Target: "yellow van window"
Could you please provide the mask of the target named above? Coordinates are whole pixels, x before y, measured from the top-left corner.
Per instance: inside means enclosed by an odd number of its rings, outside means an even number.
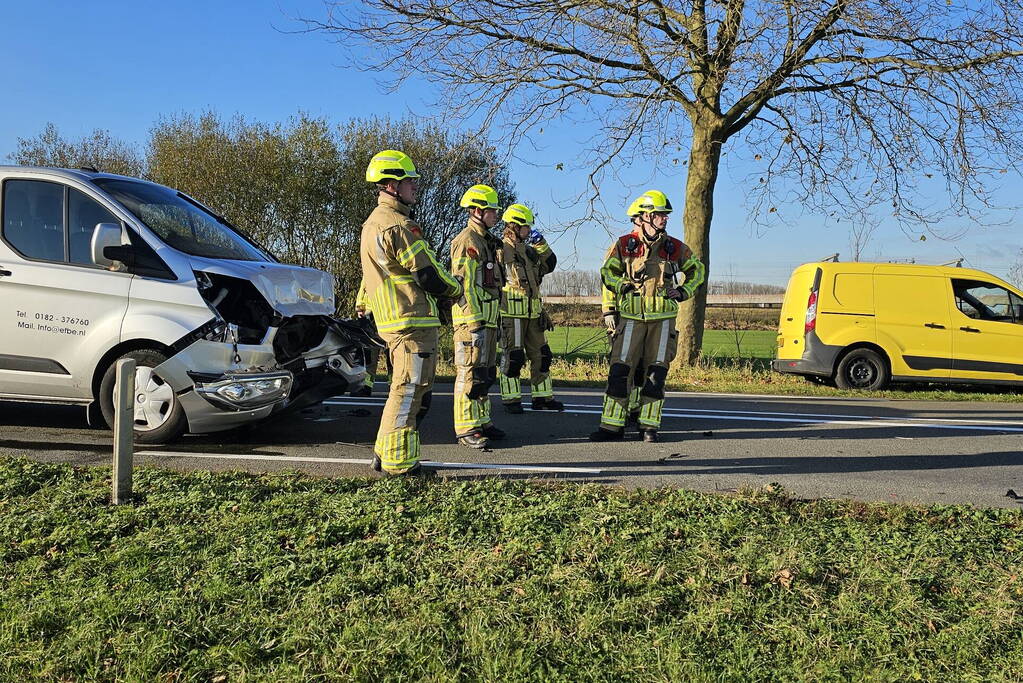
[[[834,280],[833,295],[837,306],[850,311],[861,312],[873,312],[874,305],[873,298],[873,288],[872,273],[836,273]]]

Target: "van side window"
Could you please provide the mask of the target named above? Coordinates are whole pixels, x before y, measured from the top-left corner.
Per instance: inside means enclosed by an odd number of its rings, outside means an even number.
[[[71,263],[85,264],[92,265],[91,242],[96,225],[100,223],[111,223],[120,224],[119,220],[109,211],[101,205],[76,189],[69,189],[68,229],[69,259]]]
[[[3,237],[17,251],[28,258],[55,261],[65,261],[64,200],[64,186],[56,183],[32,180],[7,180],[3,188]]]
[[[981,281],[952,279],[956,308],[966,316],[974,319],[1016,323],[1023,323],[1023,301],[1020,297],[1000,286]]]

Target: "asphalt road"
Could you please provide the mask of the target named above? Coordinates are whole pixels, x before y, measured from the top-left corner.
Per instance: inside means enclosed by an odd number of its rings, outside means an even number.
[[[504,414],[496,397],[493,406],[494,421],[510,435],[488,452],[473,451],[454,444],[450,385],[436,386],[433,409],[422,426],[423,456],[443,477],[539,477],[601,482],[628,487],[676,486],[704,491],[729,491],[776,482],[797,497],[926,503],[967,503],[984,507],[1023,507],[1023,404],[835,399],[684,393],[669,394],[659,444],[644,444],[631,431],[624,442],[592,443],[586,437],[598,426],[601,392],[588,389],[562,389],[557,396],[568,405],[565,413]],[[326,476],[371,474],[368,464],[386,388],[378,384],[380,395],[366,399],[339,397],[299,414],[228,433],[188,437],[170,446],[136,446],[136,463],[182,469],[270,471],[295,469]],[[87,427],[83,408],[5,403],[0,403],[0,456],[26,456],[41,460],[104,466],[110,462],[112,433]],[[1006,495],[1010,489],[1022,494],[1019,500]]]

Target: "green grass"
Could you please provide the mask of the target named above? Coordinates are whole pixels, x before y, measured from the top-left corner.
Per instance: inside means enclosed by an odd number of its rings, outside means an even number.
[[[716,358],[727,358],[731,357],[772,359],[776,348],[776,332],[752,330],[744,331],[716,330],[706,330],[704,334],[703,349],[704,356]],[[548,333],[548,341],[555,356],[565,356],[571,358],[595,358],[609,353],[609,345],[607,336],[603,329],[598,327],[578,327],[560,326]]]
[[[0,680],[406,680],[637,680],[641,681],[910,680],[1019,680],[1023,667],[1023,511],[790,500],[774,487],[725,497],[675,490],[629,491],[599,486],[492,480],[419,482],[317,479],[297,475],[181,474],[147,468],[136,472],[136,504],[109,508],[109,470],[0,459]]]
[[[849,391],[811,383],[801,377],[773,372],[770,366],[776,347],[776,332],[757,330],[705,330],[701,360],[691,368],[676,361],[670,369],[667,384],[668,390],[764,394],[834,396],[915,400],[974,401],[1023,403],[1023,392],[1004,387],[955,385],[953,390],[944,385],[896,385],[883,391]],[[556,357],[551,371],[557,385],[602,387],[606,381],[608,340],[600,327],[566,327],[548,333],[548,340]]]

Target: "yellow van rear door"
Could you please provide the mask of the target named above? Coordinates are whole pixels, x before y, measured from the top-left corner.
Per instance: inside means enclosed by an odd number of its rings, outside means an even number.
[[[807,264],[794,270],[788,283],[782,305],[777,342],[777,359],[801,359],[804,349],[804,331],[806,322],[807,304],[818,268],[815,264]]]
[[[948,378],[952,362],[952,339],[948,300],[951,295],[951,288],[947,278],[937,275],[921,275],[904,268],[880,266],[875,272],[874,280],[877,342],[889,353],[893,376],[924,377],[939,379]]]
[[[981,280],[951,279],[952,297],[951,304],[953,351],[954,359],[952,377],[959,379],[976,379],[994,381],[1023,382],[1023,298],[999,285]]]

